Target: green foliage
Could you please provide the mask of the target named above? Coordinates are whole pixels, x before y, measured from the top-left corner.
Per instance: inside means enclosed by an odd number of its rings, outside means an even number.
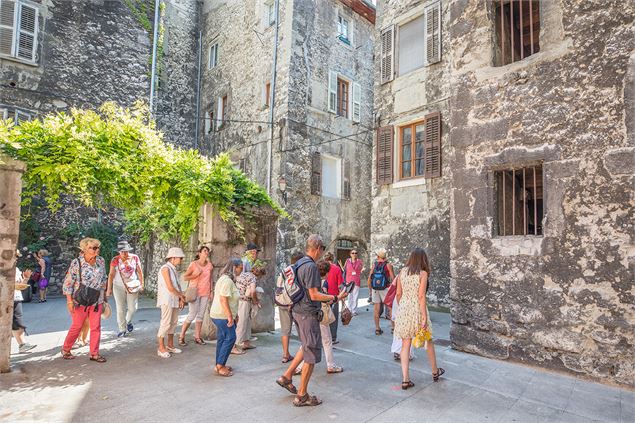
[[[147,0],[123,0],[124,4],[128,7],[137,21],[146,31],[151,45],[153,44],[153,23],[155,10],[153,3],[149,8]],[[161,2],[159,4],[159,28],[157,46],[157,56],[156,61],[157,71],[157,75],[161,75],[163,70],[164,44],[164,39],[165,27],[163,23],[164,21],[165,9],[165,3]],[[149,66],[151,66],[152,59],[152,55],[149,56]]]
[[[179,149],[165,143],[152,121],[147,122],[148,108],[139,102],[132,110],[120,108],[113,103],[106,103],[97,111],[73,109],[69,114],[62,113],[49,115],[42,120],[26,121],[16,126],[10,121],[0,121],[0,151],[27,164],[27,170],[23,178],[23,204],[27,205],[36,196],[41,196],[53,212],[60,207],[60,195],[65,194],[72,195],[89,208],[107,204],[122,209],[128,222],[127,230],[146,242],[153,232],[165,240],[179,236],[184,242],[195,230],[201,206],[206,203],[212,204],[223,219],[241,234],[243,230],[243,219],[251,217],[257,207],[268,206],[281,215],[287,215],[266,193],[264,189],[235,168],[226,153],[210,160],[194,150]]]

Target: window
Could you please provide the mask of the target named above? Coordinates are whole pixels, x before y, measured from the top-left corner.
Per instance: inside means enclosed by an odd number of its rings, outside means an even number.
[[[540,22],[539,0],[493,0],[495,7],[494,15],[496,36],[495,57],[495,66],[503,66],[523,59],[538,52],[540,48],[539,44]]]
[[[15,117],[14,121],[17,125],[25,121],[30,121],[32,118],[31,114],[29,113],[18,110],[16,110],[15,113]]]
[[[265,84],[264,95],[264,103],[265,107],[269,107],[270,106],[271,86],[270,82],[268,82]]]
[[[215,124],[214,117],[214,113],[213,111],[209,111],[207,116],[205,120],[205,133],[208,134],[213,132],[214,130]]]
[[[238,169],[242,171],[242,172],[246,174],[247,172],[247,165],[246,158],[241,158],[239,161],[238,165]]]
[[[341,169],[342,171],[341,159],[322,155],[322,167],[321,171],[322,179],[321,177],[322,187],[321,185],[322,196],[334,198],[341,198]]]
[[[274,1],[270,1],[265,3],[264,16],[265,22],[267,27],[269,27],[275,25],[276,17],[275,3]]]
[[[399,27],[398,46],[398,71],[399,75],[403,75],[416,69],[423,67],[425,63],[425,49],[426,45],[423,41],[425,38],[425,14]]]
[[[542,165],[535,166],[497,171],[495,175],[497,207],[497,230],[499,236],[526,235],[543,235],[542,223],[543,217],[543,194]]]
[[[216,67],[218,62],[218,43],[214,43],[214,44],[210,46],[209,50],[208,65],[208,69],[211,69]]]
[[[348,119],[348,113],[349,91],[349,83],[341,78],[337,78],[337,115],[342,116]]]
[[[226,95],[218,99],[217,112],[217,117],[216,115],[217,122],[216,129],[220,129],[224,127],[226,122],[227,116],[228,99],[227,95]]]
[[[349,20],[348,20],[340,15],[338,15],[338,36],[340,40],[350,45],[349,32]]]
[[[16,109],[7,107],[2,107],[0,110],[0,120],[6,120],[11,118],[14,124],[19,124],[23,122],[32,120],[32,115],[31,113]]]
[[[0,0],[0,56],[10,57],[24,61],[34,63],[36,59],[37,40],[39,27],[38,22],[39,12],[38,8],[20,1],[16,1]]]
[[[400,128],[400,179],[405,179],[423,176],[425,167],[424,156],[425,128],[424,121],[406,126]]]

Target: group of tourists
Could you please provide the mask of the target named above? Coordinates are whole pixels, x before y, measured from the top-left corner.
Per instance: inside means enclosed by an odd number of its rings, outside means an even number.
[[[250,242],[242,258],[230,258],[219,273],[214,284],[210,248],[202,245],[182,277],[188,286],[183,289],[178,270],[186,256],[179,247],[170,247],[157,276],[157,306],[160,310],[160,321],[157,337],[157,355],[164,359],[183,352],[179,347],[188,346],[187,332],[194,322],[194,344],[206,345],[202,335],[206,312],[215,326],[217,339],[214,372],[221,376],[231,377],[235,370],[227,364],[231,354],[241,355],[257,347],[252,343],[251,324],[261,306],[262,288],[258,287],[258,280],[266,274],[266,263],[258,259],[259,247]],[[334,362],[333,345],[338,343],[338,328],[340,317],[345,326],[356,315],[362,274],[366,269],[356,250],[352,250],[344,264],[336,262],[334,255],[328,252],[320,235],[310,235],[304,252],[294,253],[290,258],[290,264],[278,278],[276,296],[281,327],[282,363],[288,364],[287,370],[276,380],[277,384],[295,395],[293,404],[297,406],[313,406],[321,404],[321,399],[308,393],[308,387],[315,365],[322,361],[322,349],[326,358],[328,374],[342,373],[345,369]],[[90,331],[89,359],[98,363],[107,362],[99,351],[102,314],[110,315],[109,297],[114,296],[117,307],[118,338],[128,336],[134,329],[133,318],[138,306],[138,296],[144,289],[144,277],[139,257],[132,253],[132,247],[124,240],[117,245],[118,255],[112,259],[108,274],[104,260],[99,254],[102,245],[98,239],[85,238],[80,241],[80,255],[72,261],[64,279],[63,288],[72,322],[60,353],[65,360],[77,357],[71,352],[84,332]],[[393,341],[392,350],[402,367],[402,390],[415,386],[408,375],[413,344],[426,347],[434,381],[438,381],[444,370],[437,367],[426,296],[430,266],[424,249],[414,248],[402,270],[396,272],[386,258],[386,250],[378,250],[367,281],[370,294],[369,302],[374,303],[375,335],[381,335],[380,316],[382,308],[386,308],[393,325]],[[15,307],[14,330],[21,352],[34,347],[22,341],[20,330],[25,328],[21,319],[21,307]],[[293,356],[290,351],[289,341],[294,323],[302,345]],[[187,304],[188,312],[175,344],[175,335],[180,312]],[[296,388],[293,377],[300,375],[300,385]],[[280,287],[286,302],[278,301]],[[28,269],[16,282],[30,276]]]

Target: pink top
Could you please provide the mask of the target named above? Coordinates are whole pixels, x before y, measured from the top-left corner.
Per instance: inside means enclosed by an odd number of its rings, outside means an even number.
[[[195,260],[190,265],[188,270],[192,270],[194,274],[200,271],[200,275],[196,278],[192,279],[191,282],[195,283],[198,289],[198,296],[201,297],[210,296],[211,292],[211,282],[210,275],[212,270],[212,266],[211,262],[207,262],[207,264],[203,267],[199,265]]]
[[[353,263],[351,259],[347,259],[345,266],[345,280],[347,283],[354,282],[356,286],[361,286],[361,272],[363,268],[363,264],[362,260],[358,259]]]
[[[343,281],[341,268],[335,263],[331,263],[330,269],[326,277],[328,285],[328,294],[333,295],[339,295],[339,288]]]

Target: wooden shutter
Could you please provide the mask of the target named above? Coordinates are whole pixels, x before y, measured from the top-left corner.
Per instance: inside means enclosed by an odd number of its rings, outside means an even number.
[[[352,118],[354,122],[360,122],[361,118],[361,87],[359,83],[353,83],[352,86]]]
[[[219,129],[222,127],[223,123],[222,118],[223,120],[223,105],[224,107],[223,101],[223,97],[219,97],[218,99],[217,110],[216,119],[216,123],[215,127],[217,131]]]
[[[314,152],[312,155],[311,165],[312,163],[311,178],[311,194],[316,195],[321,195],[322,190],[321,183],[322,178],[321,177],[322,164],[321,155],[319,152]]]
[[[26,121],[30,121],[32,116],[28,113],[17,110],[15,112],[15,124],[19,124]]]
[[[425,178],[435,178],[441,176],[441,166],[442,162],[441,157],[441,116],[439,112],[436,112],[425,116]]]
[[[35,61],[36,46],[37,42],[38,18],[38,9],[25,4],[20,4],[19,13],[19,26],[16,56],[29,61]]]
[[[384,83],[393,80],[394,74],[394,25],[383,30],[381,34],[381,59],[380,63],[381,83]]]
[[[441,3],[439,2],[426,9],[426,57],[427,65],[441,61],[441,48],[440,27]]]
[[[336,114],[337,104],[337,72],[333,71],[329,71],[328,84],[328,111]]]
[[[393,179],[393,125],[380,127],[377,132],[376,159],[376,178],[378,186],[392,183]]]
[[[0,108],[0,120],[7,120],[8,118],[8,109],[4,108]]]
[[[13,56],[14,54],[14,42],[15,24],[17,13],[17,9],[14,1],[0,0],[0,54],[4,55]]]
[[[351,192],[350,161],[347,159],[342,159],[342,198],[348,200],[351,198]]]

